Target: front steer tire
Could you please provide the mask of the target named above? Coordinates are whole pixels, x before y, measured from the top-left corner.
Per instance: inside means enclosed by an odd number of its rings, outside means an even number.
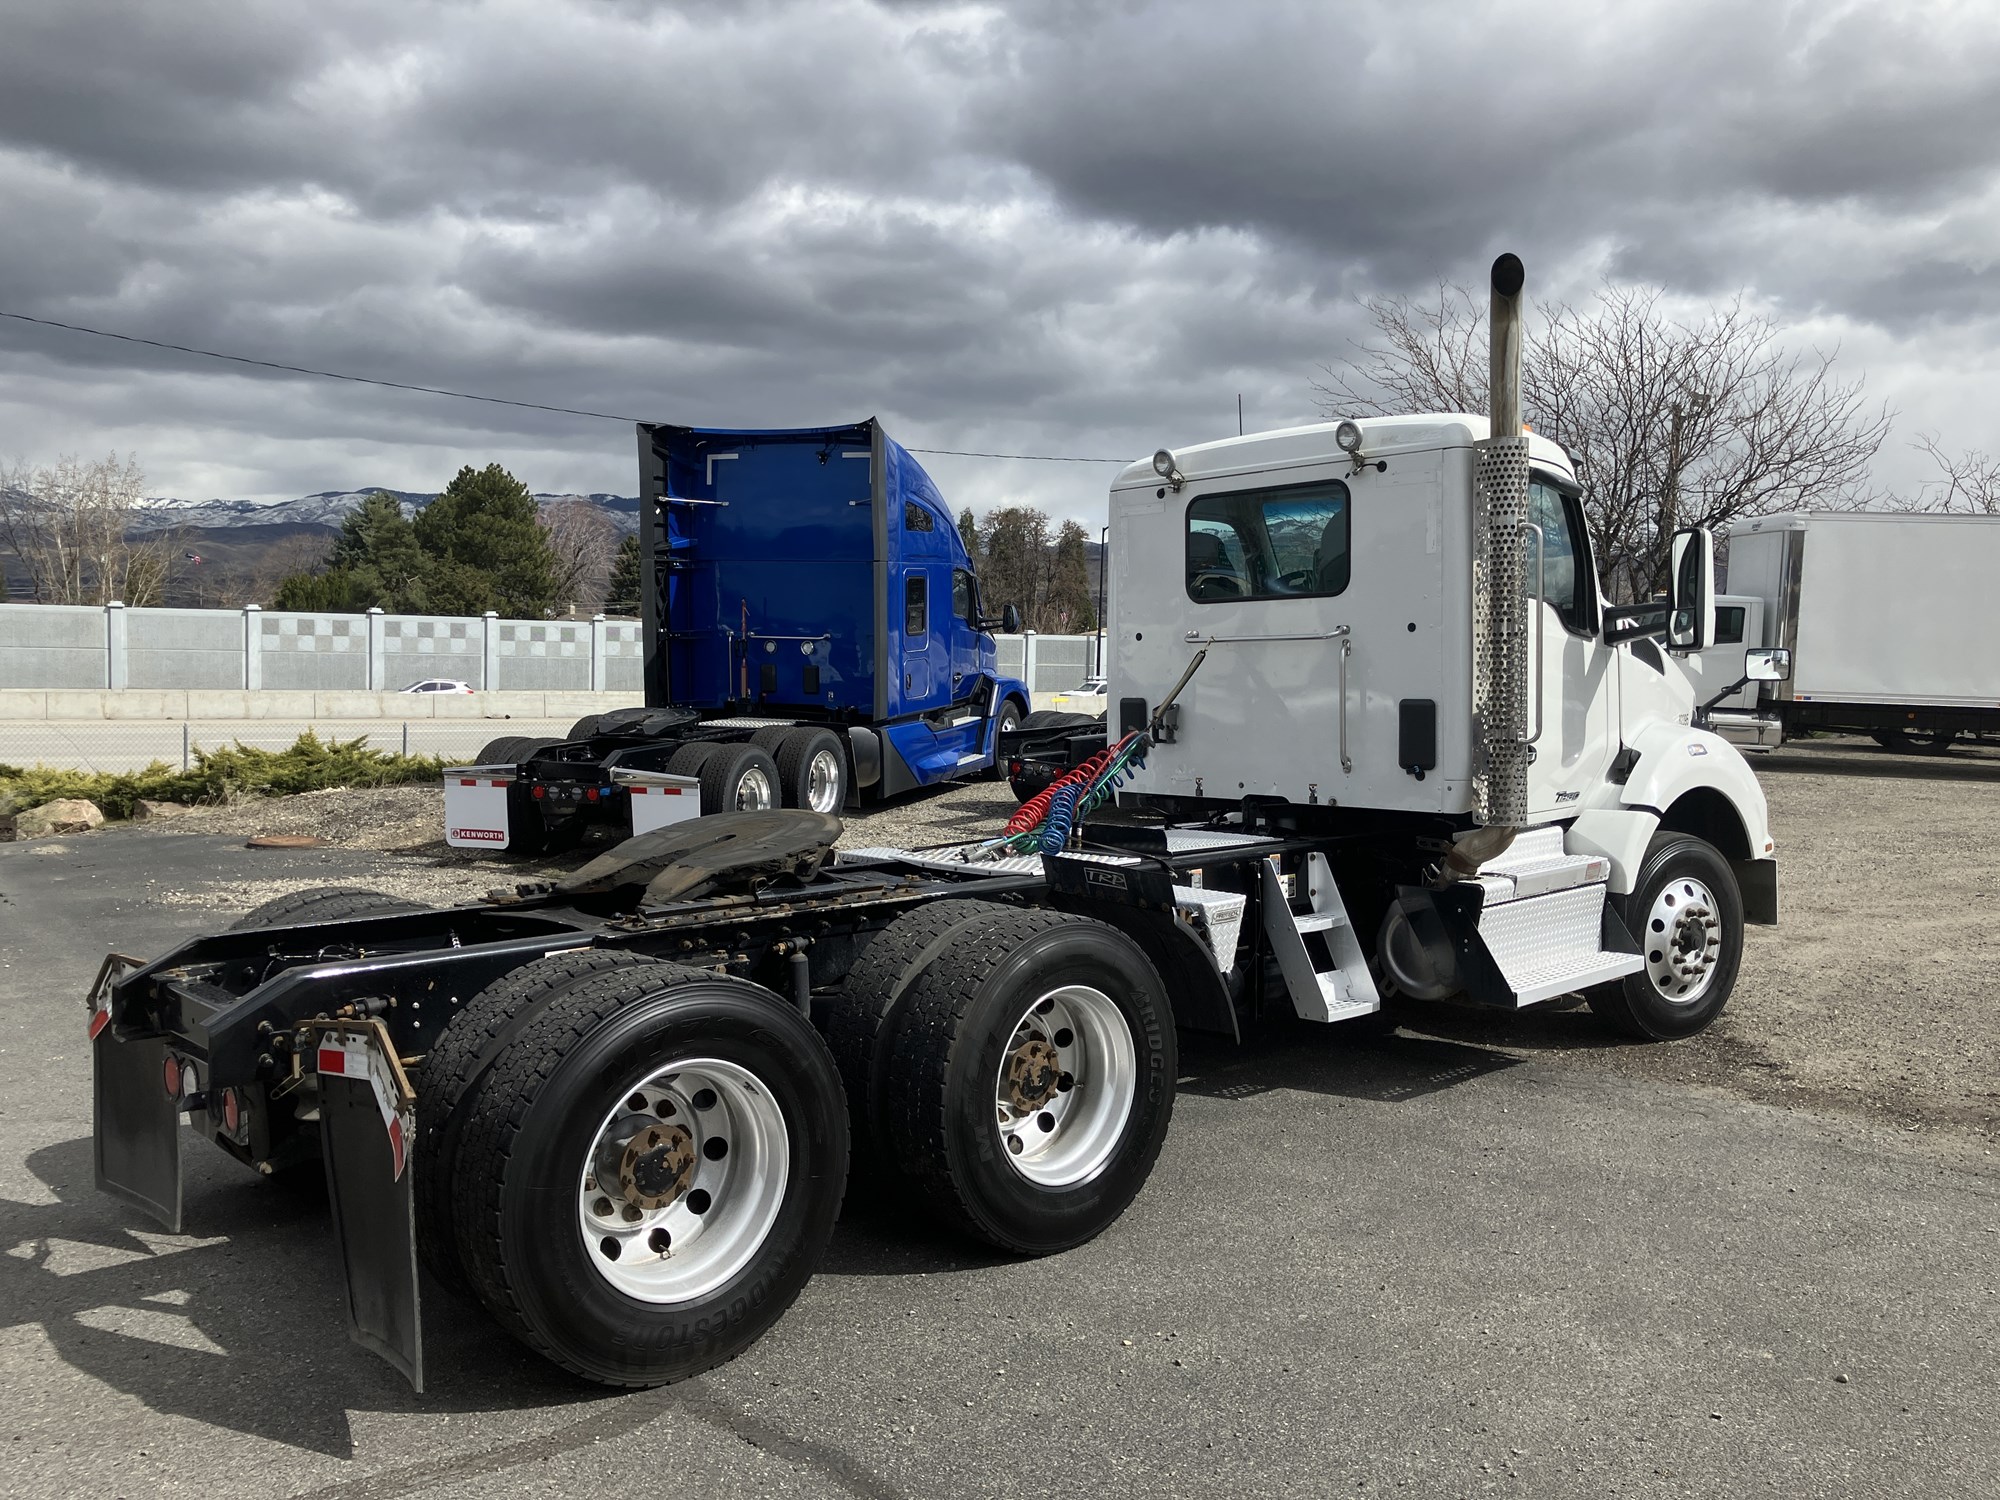
[[[1726,1005],[1740,966],[1745,934],[1741,893],[1729,863],[1707,842],[1688,834],[1661,831],[1652,840],[1629,895],[1609,897],[1630,935],[1639,942],[1645,963],[1638,972],[1587,992],[1591,1009],[1621,1033],[1642,1040],[1673,1040],[1691,1036],[1710,1026]],[[1674,966],[1677,943],[1699,961],[1704,979],[1693,981]],[[1691,920],[1687,914],[1695,907],[1706,915]]]
[[[673,965],[589,975],[564,989],[507,1045],[466,1115],[453,1184],[455,1229],[461,1260],[482,1302],[513,1336],[573,1374],[605,1385],[641,1387],[677,1381],[729,1360],[755,1342],[794,1300],[823,1255],[838,1215],[847,1166],[847,1121],[837,1073],[820,1037],[794,1008],[749,982]],[[742,1237],[716,1282],[663,1302],[622,1291],[610,1266],[675,1269],[675,1257],[703,1254],[700,1227],[688,1232],[656,1258],[638,1249],[595,1265],[605,1239],[587,1240],[582,1226],[584,1170],[637,1081],[678,1075],[679,1065],[737,1071],[783,1128],[767,1139],[786,1167],[743,1178],[743,1190],[774,1206],[764,1229]],[[707,1217],[733,1211],[733,1202],[721,1191],[697,1210],[690,1192],[676,1206]],[[701,1135],[709,1135],[716,1105],[697,1100],[679,1119],[703,1110]],[[765,1161],[737,1136],[737,1161]],[[704,1143],[701,1154],[713,1165],[725,1160]]]
[[[1054,1253],[1088,1241],[1118,1219],[1148,1178],[1170,1124],[1178,1055],[1171,1011],[1160,976],[1135,942],[1105,923],[1051,911],[1022,911],[1004,915],[930,964],[911,984],[893,1046],[884,1089],[883,1116],[896,1162],[945,1222],[990,1245],[1025,1256]],[[1060,1005],[1101,1018],[1108,1047],[1085,1044],[1060,1098],[1029,1107],[1012,1128],[1002,1129],[998,1108],[1003,1069],[1027,1060],[1036,1006],[1066,994]],[[1064,1149],[1074,1120],[1077,1148],[1098,1140],[1102,1147],[1070,1181],[1035,1158],[1040,1150]],[[1088,1129],[1099,1104],[1124,1092],[1126,1106],[1105,1110],[1101,1128]],[[1017,1156],[1009,1150],[1008,1135],[1035,1143]],[[1024,1077],[1036,1086],[1047,1073],[1030,1068]],[[1037,1134],[1044,1119],[1056,1122],[1046,1140]],[[1089,1031],[1078,1022],[1070,1041]]]

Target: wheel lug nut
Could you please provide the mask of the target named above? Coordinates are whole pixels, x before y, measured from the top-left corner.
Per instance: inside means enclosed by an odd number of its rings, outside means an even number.
[[[636,1222],[642,1218],[641,1210],[637,1206],[627,1205],[622,1211],[622,1217],[628,1222]]]
[[[609,1199],[601,1197],[594,1202],[592,1210],[597,1216],[606,1216],[613,1212],[613,1205]]]
[[[1013,1154],[1020,1154],[1025,1147],[1019,1135],[1011,1134],[1006,1137],[1008,1150]]]

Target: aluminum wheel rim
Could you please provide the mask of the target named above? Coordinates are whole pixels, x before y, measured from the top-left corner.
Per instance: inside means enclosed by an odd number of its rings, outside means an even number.
[[[1667,882],[1656,896],[1643,933],[1648,976],[1657,994],[1670,1003],[1683,1006],[1700,1000],[1713,983],[1722,946],[1722,924],[1712,892],[1701,880],[1679,876]]]
[[[812,756],[807,769],[807,804],[814,812],[829,813],[836,811],[840,801],[841,764],[838,754],[830,749],[821,749]]]
[[[759,1079],[742,1066],[722,1059],[694,1058],[657,1069],[624,1090],[594,1136],[579,1179],[578,1220],[586,1262],[605,1281],[624,1294],[649,1304],[672,1304],[705,1296],[744,1270],[765,1243],[783,1205],[790,1166],[790,1142],[781,1108]],[[600,1181],[603,1160],[633,1138],[632,1121],[641,1115],[663,1127],[688,1129],[694,1148],[694,1170],[680,1191],[664,1206],[642,1208],[627,1199],[616,1182]]]
[[[738,811],[761,810],[773,807],[776,801],[770,779],[761,767],[751,766],[742,773],[736,788],[735,807]]]
[[[995,1081],[996,1116],[1003,1156],[1015,1171],[1042,1188],[1068,1187],[1090,1180],[1106,1167],[1132,1113],[1137,1094],[1136,1050],[1129,1022],[1111,997],[1090,986],[1070,985],[1047,992],[1023,1012],[1006,1044]],[[1033,1073],[1046,1059],[1055,1079],[1044,1098],[1040,1077],[1029,1077],[1023,1094],[1023,1073]]]

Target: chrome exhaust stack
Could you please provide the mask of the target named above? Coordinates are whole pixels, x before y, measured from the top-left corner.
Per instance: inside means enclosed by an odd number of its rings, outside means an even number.
[[[1526,592],[1528,441],[1522,430],[1521,401],[1523,263],[1509,252],[1494,260],[1490,278],[1489,438],[1477,446],[1474,473],[1473,629],[1474,633],[1473,704],[1480,759],[1475,778],[1475,814],[1482,827],[1458,841],[1445,863],[1444,881],[1466,878],[1484,863],[1505,852],[1528,817],[1527,771],[1531,756],[1529,686],[1531,611]]]

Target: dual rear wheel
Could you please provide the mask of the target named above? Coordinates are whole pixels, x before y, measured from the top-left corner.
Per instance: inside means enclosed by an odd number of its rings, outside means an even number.
[[[1158,1156],[1171,1117],[1176,1067],[1174,1022],[1160,977],[1138,944],[1107,924],[1069,914],[953,900],[909,912],[879,935],[847,980],[828,1024],[828,1038],[846,1085],[858,1153],[878,1179],[911,1187],[942,1220],[976,1239],[1017,1254],[1047,1254],[1083,1243],[1110,1225],[1139,1193]]]
[[[476,1296],[515,1337],[576,1374],[608,1385],[654,1385],[696,1374],[746,1349],[783,1313],[815,1268],[830,1238],[844,1188],[849,1140],[837,1074],[823,1042],[796,1010],[750,982],[633,956],[585,950],[543,958],[507,976],[465,1006],[425,1065],[419,1086],[415,1165],[420,1253],[442,1281]]]

